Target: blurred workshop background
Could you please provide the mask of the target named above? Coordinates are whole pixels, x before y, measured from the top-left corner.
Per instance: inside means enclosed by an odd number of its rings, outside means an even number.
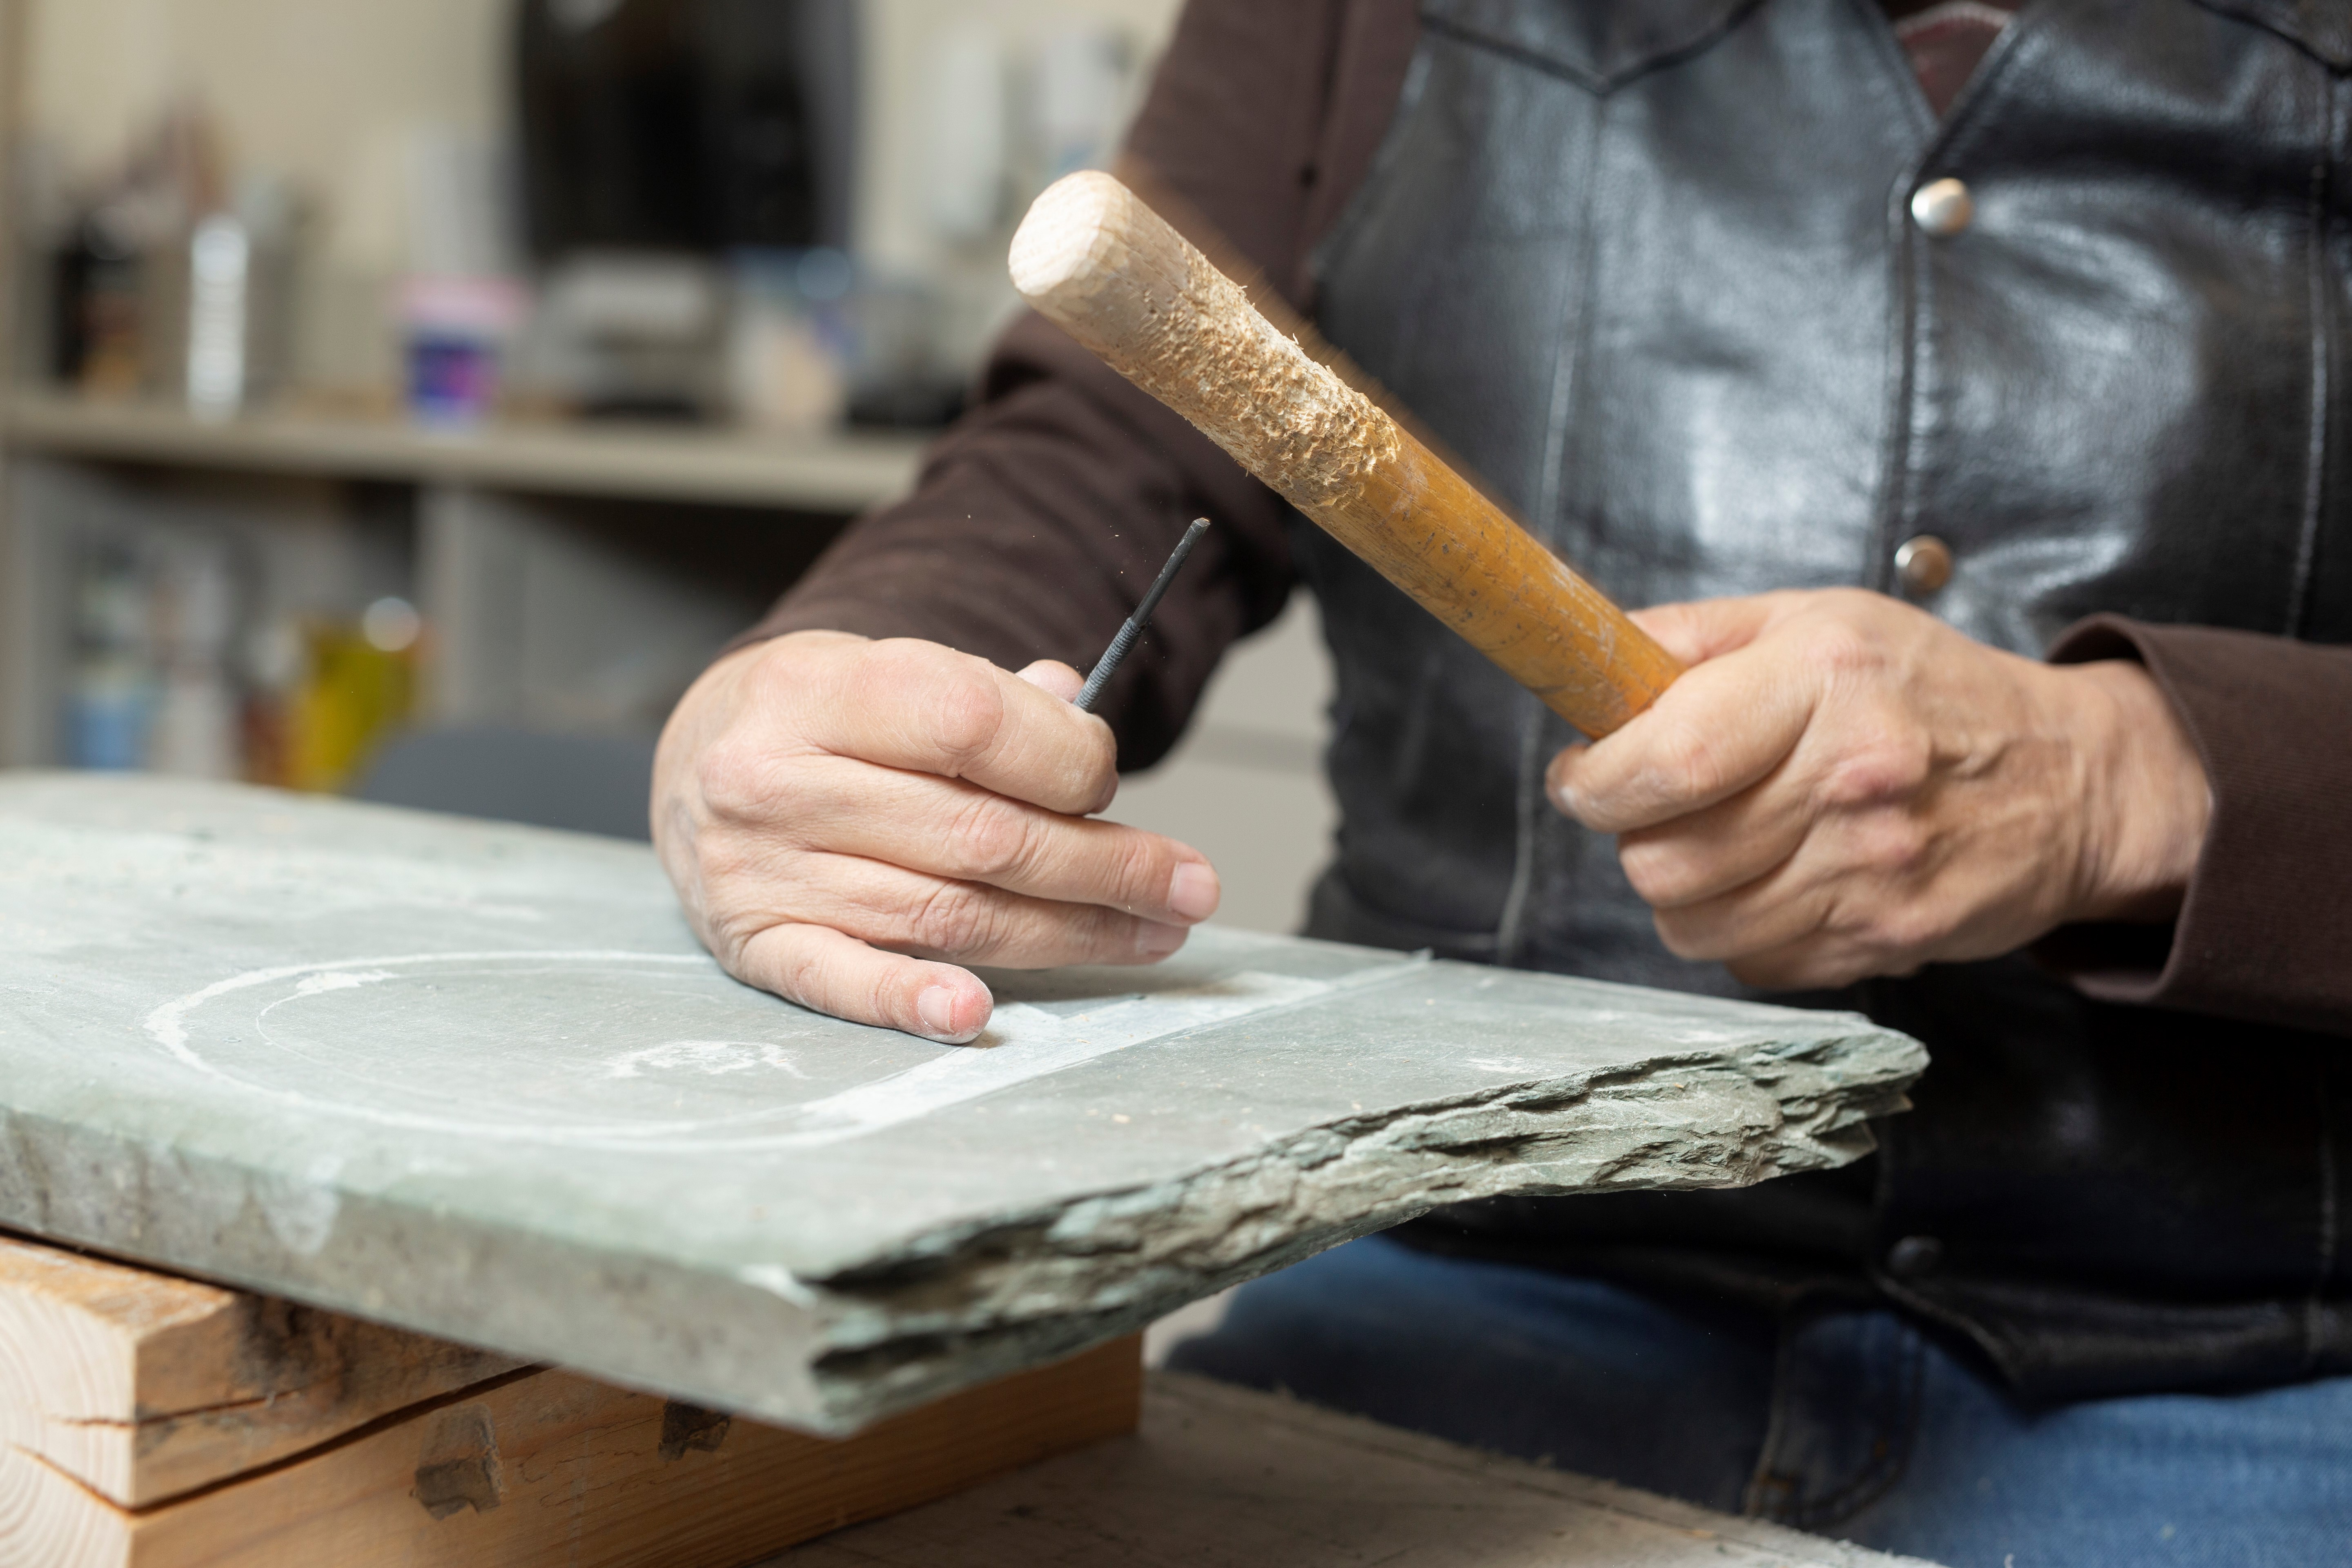
[[[684,686],[858,512],[906,488],[927,435],[953,416],[983,348],[1015,308],[1003,263],[1012,227],[1034,194],[1064,172],[1108,161],[1179,6],[1166,0],[0,0],[0,103],[8,139],[4,349],[13,372],[0,404],[0,765],[138,769],[317,790],[641,837],[652,737]],[[1234,924],[1292,930],[1334,821],[1318,767],[1329,676],[1305,598],[1228,665],[1177,756],[1127,784],[1112,816],[1185,837],[1219,862]]]

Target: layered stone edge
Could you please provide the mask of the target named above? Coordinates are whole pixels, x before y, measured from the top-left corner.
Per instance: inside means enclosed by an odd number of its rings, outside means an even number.
[[[1236,1157],[1141,1186],[1095,1192],[930,1229],[819,1279],[773,1278],[599,1248],[361,1194],[341,1194],[324,1228],[291,1235],[274,1176],[22,1111],[0,1110],[0,1226],[520,1356],[568,1364],[609,1380],[831,1435],[1139,1329],[1173,1308],[1454,1201],[1637,1189],[1722,1188],[1843,1163],[1872,1150],[1871,1120],[1900,1110],[1927,1058],[1916,1042],[1848,1015],[1791,1014],[1788,1034],[1667,1054],[1633,1067],[1522,1082],[1315,1125]]]
[[[1236,1159],[1148,1185],[1087,1195],[969,1226],[940,1228],[887,1255],[804,1284],[825,1308],[828,1345],[812,1368],[829,1406],[882,1414],[934,1397],[972,1376],[996,1376],[1142,1327],[1176,1307],[1450,1204],[1484,1198],[1744,1186],[1779,1175],[1843,1165],[1876,1147],[1870,1122],[1908,1108],[1906,1092],[1927,1065],[1924,1047],[1853,1015],[1790,1014],[1818,1030],[1809,1037],[1664,1055],[1635,1067],[1537,1080],[1318,1125]]]

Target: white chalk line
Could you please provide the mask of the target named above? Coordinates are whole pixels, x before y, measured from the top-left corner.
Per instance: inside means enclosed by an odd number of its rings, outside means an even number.
[[[624,950],[496,950],[382,955],[247,971],[152,1009],[144,1020],[144,1031],[181,1064],[235,1089],[309,1113],[336,1114],[406,1130],[457,1136],[493,1136],[554,1144],[636,1142],[637,1139],[692,1138],[713,1127],[774,1115],[772,1109],[740,1118],[608,1124],[588,1123],[569,1129],[499,1121],[478,1121],[352,1104],[255,1080],[220,1067],[190,1047],[186,1020],[204,1005],[236,992],[290,980],[297,982],[294,993],[266,1005],[255,1017],[257,1027],[277,1006],[299,996],[406,977],[399,970],[426,964],[548,963],[659,964],[720,972],[708,954],[657,953]]]
[[[185,1064],[209,1073],[215,1070],[186,1048],[185,1017],[205,1003],[233,992],[279,980],[426,963],[551,961],[658,963],[717,969],[708,954],[667,954],[614,950],[505,951],[420,953],[320,962],[250,971],[211,984],[152,1009],[144,1021],[145,1031]],[[366,983],[352,976],[350,984]]]
[[[709,956],[609,950],[509,950],[363,957],[256,970],[220,981],[152,1009],[144,1019],[146,1033],[183,1065],[236,1089],[312,1114],[333,1114],[405,1130],[463,1137],[489,1136],[550,1145],[655,1151],[762,1151],[818,1147],[861,1138],[1138,1045],[1202,1026],[1274,1010],[1416,965],[1413,961],[1357,972],[1335,983],[1244,970],[1179,990],[1105,998],[1102,1006],[1072,1016],[1018,1002],[1000,1004],[982,1047],[950,1047],[912,1068],[814,1100],[756,1110],[740,1116],[570,1125],[476,1120],[330,1100],[247,1078],[208,1059],[189,1042],[189,1021],[205,1004],[241,991],[293,980],[293,991],[261,1008],[257,1026],[279,1005],[304,996],[409,977],[399,971],[423,965],[492,963],[648,963],[718,969]],[[677,1047],[719,1042],[667,1042],[625,1053],[637,1058]]]
[[[1206,984],[1118,1001],[1077,1016],[1061,1016],[1019,1002],[999,1005],[990,1030],[1003,1041],[985,1049],[958,1051],[806,1104],[798,1111],[804,1129],[778,1134],[766,1142],[772,1147],[815,1147],[863,1136],[1147,1042],[1307,999],[1330,990],[1329,983],[1241,971]]]

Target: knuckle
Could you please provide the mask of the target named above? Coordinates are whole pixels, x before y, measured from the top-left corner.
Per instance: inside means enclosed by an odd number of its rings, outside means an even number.
[[[759,984],[759,978],[751,951],[751,937],[756,933],[743,930],[735,922],[722,919],[709,921],[704,935],[712,955],[728,973],[749,984]]]
[[[788,951],[778,977],[783,994],[805,1005],[819,1005],[832,999],[833,965],[821,949],[802,945]]]
[[[782,890],[771,879],[753,876],[753,867],[743,858],[722,851],[712,851],[703,863],[704,908],[714,929],[736,933],[745,942],[783,918],[773,897]]]
[[[911,1010],[898,1005],[888,973],[862,973],[860,968],[835,956],[811,962],[814,990],[796,999],[815,1010],[852,1022],[888,1028],[905,1028],[911,1020]]]
[[[862,1018],[879,1024],[912,1028],[917,1023],[913,1008],[906,1004],[897,979],[889,975],[877,975],[869,980],[865,988]]]
[[[1884,878],[1909,880],[1928,866],[1932,837],[1922,826],[1907,816],[1894,817],[1879,829],[1872,858],[1876,871]]]
[[[942,883],[921,900],[909,921],[913,942],[926,950],[955,956],[979,955],[992,949],[998,937],[993,903],[979,889],[960,882]]]
[[[803,929],[797,940],[786,942],[773,978],[773,989],[797,1004],[854,1021],[887,1024],[893,1016],[887,968],[861,973],[848,946],[831,940],[807,940],[825,934]]]
[[[1837,679],[1859,679],[1874,671],[1882,663],[1880,651],[1874,639],[1849,619],[1836,616],[1822,616],[1806,632],[1801,650],[1806,663],[1820,672]]]
[[[996,737],[1003,720],[1003,701],[992,682],[968,675],[947,681],[934,696],[929,718],[933,743],[960,768],[982,754]]]
[[[1934,839],[1926,826],[1905,811],[1890,810],[1872,813],[1854,824],[1850,832],[1850,853],[1857,868],[1874,881],[1882,884],[1909,880],[1927,865]]]
[[[928,694],[924,721],[929,742],[959,770],[982,754],[995,740],[1005,720],[1003,698],[992,679],[971,664],[959,660],[952,668],[939,671],[937,681]]]
[[[1654,842],[1639,841],[1622,845],[1620,854],[1621,864],[1631,886],[1644,901],[1654,906],[1680,902],[1694,882],[1686,858],[1669,847]]]
[[[756,918],[744,911],[735,910],[718,915],[709,921],[707,937],[714,957],[728,973],[744,983],[775,989],[797,1001],[803,998],[800,992],[786,988],[795,984],[792,972],[793,945],[781,940],[781,924],[771,918]],[[785,962],[779,965],[774,950],[781,946]]]
[[[1715,738],[1700,726],[1678,722],[1659,737],[1654,760],[1642,781],[1642,794],[1662,801],[1685,796],[1712,796],[1719,793],[1727,782],[1725,758]]]
[[[1932,752],[1924,737],[1883,730],[1875,738],[1839,757],[1824,773],[1818,787],[1821,800],[1829,806],[1847,809],[1901,801],[1911,797],[1927,782],[1932,771]]]
[[[773,802],[778,795],[775,757],[741,737],[724,737],[704,749],[696,763],[696,783],[706,806],[718,817],[740,819],[753,816]]]
[[[958,805],[944,836],[945,857],[953,876],[982,880],[994,880],[1025,869],[1034,858],[1034,839],[1027,820],[1000,797],[978,794]]]
[[[1102,906],[1087,906],[1073,921],[1069,932],[1079,960],[1115,961],[1131,958],[1136,951],[1138,926],[1133,917]]]
[[[1140,835],[1120,835],[1115,841],[1109,883],[1118,906],[1130,910],[1140,904],[1157,908],[1164,902],[1172,870],[1164,864],[1168,858],[1157,841]]]
[[[1932,949],[1946,934],[1942,919],[1922,900],[1864,899],[1839,900],[1820,930],[1830,949],[1847,953],[1864,973],[1882,973]]]
[[[958,767],[985,749],[1002,725],[1004,705],[985,661],[940,646],[906,637],[876,642],[859,650],[859,668],[849,699],[879,712],[906,714],[917,742]]]

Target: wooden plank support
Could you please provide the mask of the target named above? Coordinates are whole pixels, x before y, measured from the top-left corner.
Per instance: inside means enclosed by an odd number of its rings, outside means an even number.
[[[1042,1565],[1156,1568],[1338,1568],[1344,1563],[1394,1568],[1936,1568],[1932,1565],[1462,1447],[1265,1394],[1163,1371],[1150,1375],[1140,1429],[1134,1440],[1076,1451],[929,1504],[798,1548],[774,1568],[1037,1568]]]
[[[101,1261],[46,1246],[0,1237],[0,1441],[73,1478],[98,1496],[124,1508],[146,1508],[303,1452],[394,1412],[519,1369],[516,1360],[265,1298]]]
[[[951,1493],[980,1479],[1136,1427],[1141,1394],[1139,1346],[1130,1338],[882,1422],[846,1440],[821,1439],[323,1312],[0,1237],[0,1568],[436,1568],[440,1565],[737,1568],[800,1541]]]

